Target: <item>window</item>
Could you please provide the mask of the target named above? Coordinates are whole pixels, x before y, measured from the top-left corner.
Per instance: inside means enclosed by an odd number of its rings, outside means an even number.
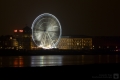
[[[9,38],[12,39],[12,37]]]
[[[14,30],[14,32],[17,32],[17,30]]]
[[[100,45],[99,48],[101,48]]]
[[[19,32],[23,32],[23,30],[19,30]]]

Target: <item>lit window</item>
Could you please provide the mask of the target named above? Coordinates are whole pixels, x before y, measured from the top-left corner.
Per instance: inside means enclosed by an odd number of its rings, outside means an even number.
[[[19,30],[19,32],[23,32],[23,30]]]
[[[76,44],[79,45],[79,43]]]
[[[27,37],[27,35],[23,36],[26,37]]]
[[[99,48],[101,48],[100,45]]]
[[[14,30],[14,32],[17,32],[17,30]]]
[[[9,38],[12,39],[12,37]]]
[[[117,49],[117,46],[116,47]]]
[[[93,46],[94,48],[94,45]]]

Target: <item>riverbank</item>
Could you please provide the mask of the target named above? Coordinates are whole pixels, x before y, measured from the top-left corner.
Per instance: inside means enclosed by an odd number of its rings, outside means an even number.
[[[101,50],[0,50],[0,56],[15,56],[13,55],[19,56],[17,55],[22,56],[28,55],[26,56],[33,55],[119,55],[120,53],[120,51],[115,51]]]

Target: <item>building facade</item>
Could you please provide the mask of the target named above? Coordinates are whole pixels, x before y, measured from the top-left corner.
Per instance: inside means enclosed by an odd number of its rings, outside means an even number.
[[[93,43],[92,42],[93,46],[93,49],[107,49],[117,51],[119,50],[120,52],[120,36],[94,36],[96,37],[92,37]]]
[[[16,39],[18,43],[18,44],[17,48],[20,49],[22,49],[31,50],[32,46],[31,48],[32,42],[32,38],[31,34],[32,36],[31,28],[27,26],[22,29],[20,30],[15,29],[17,30],[14,30],[14,36]]]
[[[92,49],[92,38],[87,36],[62,36],[60,40],[60,42],[59,42],[57,47],[59,48],[57,49],[77,49],[75,50],[79,49],[77,50],[86,49],[84,50]]]
[[[18,41],[11,35],[6,35],[4,36],[0,36],[0,49],[16,49],[18,46]]]
[[[23,48],[26,49],[31,50],[31,39],[32,41],[31,34],[32,34],[31,29],[30,27],[26,26],[27,27],[23,28],[23,43],[22,41],[23,45]]]

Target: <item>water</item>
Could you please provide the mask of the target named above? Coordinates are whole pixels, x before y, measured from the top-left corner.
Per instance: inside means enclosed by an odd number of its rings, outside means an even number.
[[[89,64],[100,63],[98,64],[102,63],[106,63],[104,64],[111,63],[120,63],[120,55],[42,55],[40,56],[0,56],[0,67],[35,67],[50,66],[57,66],[72,65],[82,65]]]

